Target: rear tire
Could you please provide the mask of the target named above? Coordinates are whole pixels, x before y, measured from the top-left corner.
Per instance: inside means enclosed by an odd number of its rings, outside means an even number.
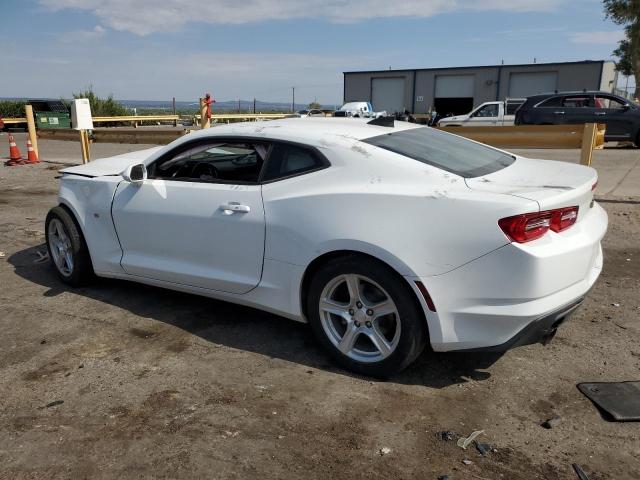
[[[73,286],[79,286],[87,282],[93,275],[92,263],[86,243],[81,231],[72,215],[63,207],[58,206],[51,209],[46,217],[45,228],[46,243],[50,259],[59,278],[64,282]]]
[[[386,265],[369,258],[354,255],[335,259],[322,266],[315,274],[310,283],[307,299],[306,311],[313,333],[326,351],[342,366],[357,373],[378,377],[387,378],[403,370],[419,356],[427,343],[428,333],[424,314],[413,292],[403,278]]]

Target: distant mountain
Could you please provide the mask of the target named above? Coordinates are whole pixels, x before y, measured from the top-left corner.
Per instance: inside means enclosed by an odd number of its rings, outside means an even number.
[[[171,100],[167,101],[131,100],[116,100],[124,106],[131,109],[136,109],[139,114],[146,110],[165,110],[169,113],[172,109],[172,104]],[[253,110],[253,100],[235,100],[217,101],[213,106],[214,111],[228,112],[237,111],[239,106],[242,111]],[[289,112],[291,109],[291,103],[281,102],[276,102],[256,101],[256,112],[267,111],[278,111]],[[198,110],[198,100],[193,101],[176,101],[176,110]],[[307,108],[308,104],[297,103],[294,110],[299,110]],[[27,100],[24,98],[8,98],[0,97],[0,100]],[[336,106],[333,105],[321,107],[332,109]],[[60,100],[58,99],[45,99],[46,100]]]

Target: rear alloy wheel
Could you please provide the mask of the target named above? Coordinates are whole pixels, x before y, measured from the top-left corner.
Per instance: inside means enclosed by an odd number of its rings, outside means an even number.
[[[308,300],[307,311],[311,325],[318,339],[340,364],[351,370],[368,375],[387,377],[402,370],[420,354],[426,342],[426,328],[424,316],[413,294],[404,279],[384,265],[368,259],[357,257],[346,257],[332,262],[321,269],[312,280]]]
[[[50,258],[60,279],[66,283],[75,286],[80,285],[92,275],[93,271],[90,256],[82,234],[71,215],[63,207],[54,207],[49,212],[46,219],[45,228],[46,242]]]

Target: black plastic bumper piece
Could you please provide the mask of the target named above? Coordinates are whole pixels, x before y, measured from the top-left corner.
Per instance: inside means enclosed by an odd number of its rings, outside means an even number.
[[[540,343],[545,345],[551,341],[555,335],[558,328],[580,305],[585,300],[583,296],[558,310],[532,322],[526,326],[505,343],[495,346],[456,350],[454,352],[491,352],[500,353],[516,347]]]

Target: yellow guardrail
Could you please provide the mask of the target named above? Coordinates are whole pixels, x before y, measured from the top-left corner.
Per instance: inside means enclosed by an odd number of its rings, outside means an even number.
[[[214,120],[236,120],[243,119],[252,120],[261,119],[278,119],[285,118],[292,114],[250,114],[252,113],[245,114],[239,114],[212,114],[211,119]],[[197,114],[192,117],[199,121],[201,118],[201,114]]]
[[[131,116],[96,116],[92,117],[93,122],[97,123],[112,122],[132,122],[155,121],[176,121],[180,119],[179,115],[133,115]]]
[[[587,165],[591,164],[593,150],[603,148],[606,125],[593,123],[580,125],[538,125],[455,127],[433,127],[438,129],[499,148],[530,148],[581,149],[581,163]]]
[[[25,118],[2,118],[2,122],[7,125],[12,124],[16,124],[27,123],[27,119]]]
[[[135,129],[127,130],[115,128],[93,129],[90,136],[91,143],[114,143],[137,144],[153,144],[164,145],[190,132],[190,130],[174,129],[169,130],[163,129]],[[79,141],[78,131],[67,129],[55,129],[47,130],[40,129],[37,133],[38,138],[43,139],[69,141]]]

